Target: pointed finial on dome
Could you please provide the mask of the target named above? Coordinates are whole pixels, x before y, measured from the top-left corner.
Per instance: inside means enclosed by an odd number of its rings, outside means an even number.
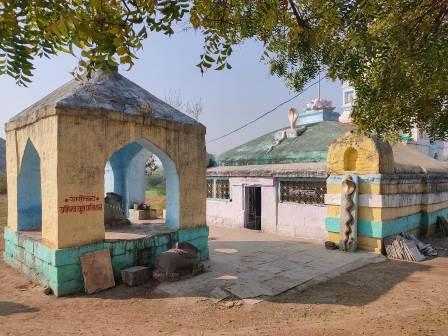
[[[293,130],[296,128],[296,122],[298,118],[298,114],[297,110],[293,107],[291,107],[288,111],[288,117],[290,124],[290,129]]]

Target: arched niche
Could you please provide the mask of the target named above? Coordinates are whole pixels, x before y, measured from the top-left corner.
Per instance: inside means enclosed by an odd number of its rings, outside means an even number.
[[[168,154],[148,140],[144,139],[140,139],[124,146],[113,153],[105,165],[105,192],[115,192],[123,197],[123,207],[128,210],[135,196],[138,198],[138,194],[144,193],[146,185],[146,179],[144,169],[144,164],[151,153],[157,156],[162,163],[166,181],[166,225],[171,228],[178,228],[180,219],[180,203],[179,177],[175,163]]]
[[[345,151],[344,156],[344,170],[347,171],[356,171],[357,169],[358,156],[358,151],[352,147],[350,147]]]
[[[394,158],[391,145],[387,142],[374,138],[355,133],[349,132],[340,137],[329,146],[327,157],[327,172],[330,174],[337,174],[342,175],[347,171],[362,174],[389,174],[394,172]]]
[[[17,206],[18,230],[41,230],[42,226],[42,203],[41,180],[41,162],[40,157],[35,147],[32,142],[28,139],[21,162],[20,171],[17,180]]]

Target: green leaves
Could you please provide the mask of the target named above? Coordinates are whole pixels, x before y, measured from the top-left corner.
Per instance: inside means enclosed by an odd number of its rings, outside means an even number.
[[[62,52],[74,54],[73,50],[80,49],[79,62],[73,73],[77,78],[98,68],[110,69],[121,64],[133,67],[137,51],[142,48],[142,41],[153,31],[169,35],[174,34],[177,23],[189,24],[204,35],[204,48],[197,66],[202,73],[211,70],[221,71],[231,69],[230,60],[234,47],[251,39],[261,42],[265,49],[261,60],[269,65],[271,75],[282,77],[293,90],[300,90],[325,67],[330,78],[350,81],[358,93],[352,116],[361,132],[386,137],[394,137],[401,132],[406,132],[415,125],[434,138],[448,138],[448,5],[446,1],[421,0],[375,0],[371,1],[295,0],[110,0],[5,0],[0,2],[0,75],[12,76],[19,85],[26,85],[32,80],[34,57],[50,57]]]
[[[13,77],[19,85],[25,85],[30,82],[33,68],[32,64],[35,57],[50,57],[62,52],[73,54],[74,47],[80,49],[79,62],[73,73],[77,78],[84,74],[89,75],[96,68],[110,68],[122,64],[133,66],[137,51],[142,48],[142,41],[148,36],[147,31],[159,31],[169,35],[174,33],[173,24],[180,21],[189,10],[190,2],[186,0],[175,1],[135,0],[110,1],[96,0],[55,0],[51,1],[41,0],[7,0],[0,3],[0,75],[7,75]]]
[[[205,35],[204,51],[198,66],[202,72],[214,67],[218,70],[225,70],[231,52],[223,52],[223,44],[236,45],[249,39],[261,41],[264,45],[265,51],[261,59],[269,65],[271,74],[283,78],[292,89],[299,91],[325,67],[330,78],[350,81],[355,87],[358,94],[352,117],[361,132],[388,138],[396,138],[400,132],[407,132],[416,125],[430,136],[440,138],[448,138],[448,4],[444,1],[420,0],[407,0],[343,1],[321,0],[285,1],[278,0],[248,1],[243,0],[229,1],[197,0],[192,7],[190,20],[193,26]]]

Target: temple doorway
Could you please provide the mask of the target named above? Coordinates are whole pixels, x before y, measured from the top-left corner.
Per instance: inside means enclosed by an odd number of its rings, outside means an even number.
[[[245,222],[244,227],[251,230],[261,230],[261,216],[262,212],[261,205],[261,187],[257,186],[249,186],[245,188]]]

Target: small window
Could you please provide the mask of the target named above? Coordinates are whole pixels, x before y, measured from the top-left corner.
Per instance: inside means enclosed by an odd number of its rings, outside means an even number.
[[[230,200],[230,184],[228,179],[222,178],[209,178],[211,179],[207,179],[207,198],[212,199],[226,200]]]
[[[213,198],[214,182],[214,180],[212,179],[207,179],[207,198]]]
[[[225,179],[217,179],[216,182],[216,193],[215,198],[220,199],[229,199],[230,197],[230,191],[229,180]]]
[[[325,179],[321,181],[280,181],[280,202],[289,202],[303,204],[324,204],[324,196],[326,193],[326,184]]]

